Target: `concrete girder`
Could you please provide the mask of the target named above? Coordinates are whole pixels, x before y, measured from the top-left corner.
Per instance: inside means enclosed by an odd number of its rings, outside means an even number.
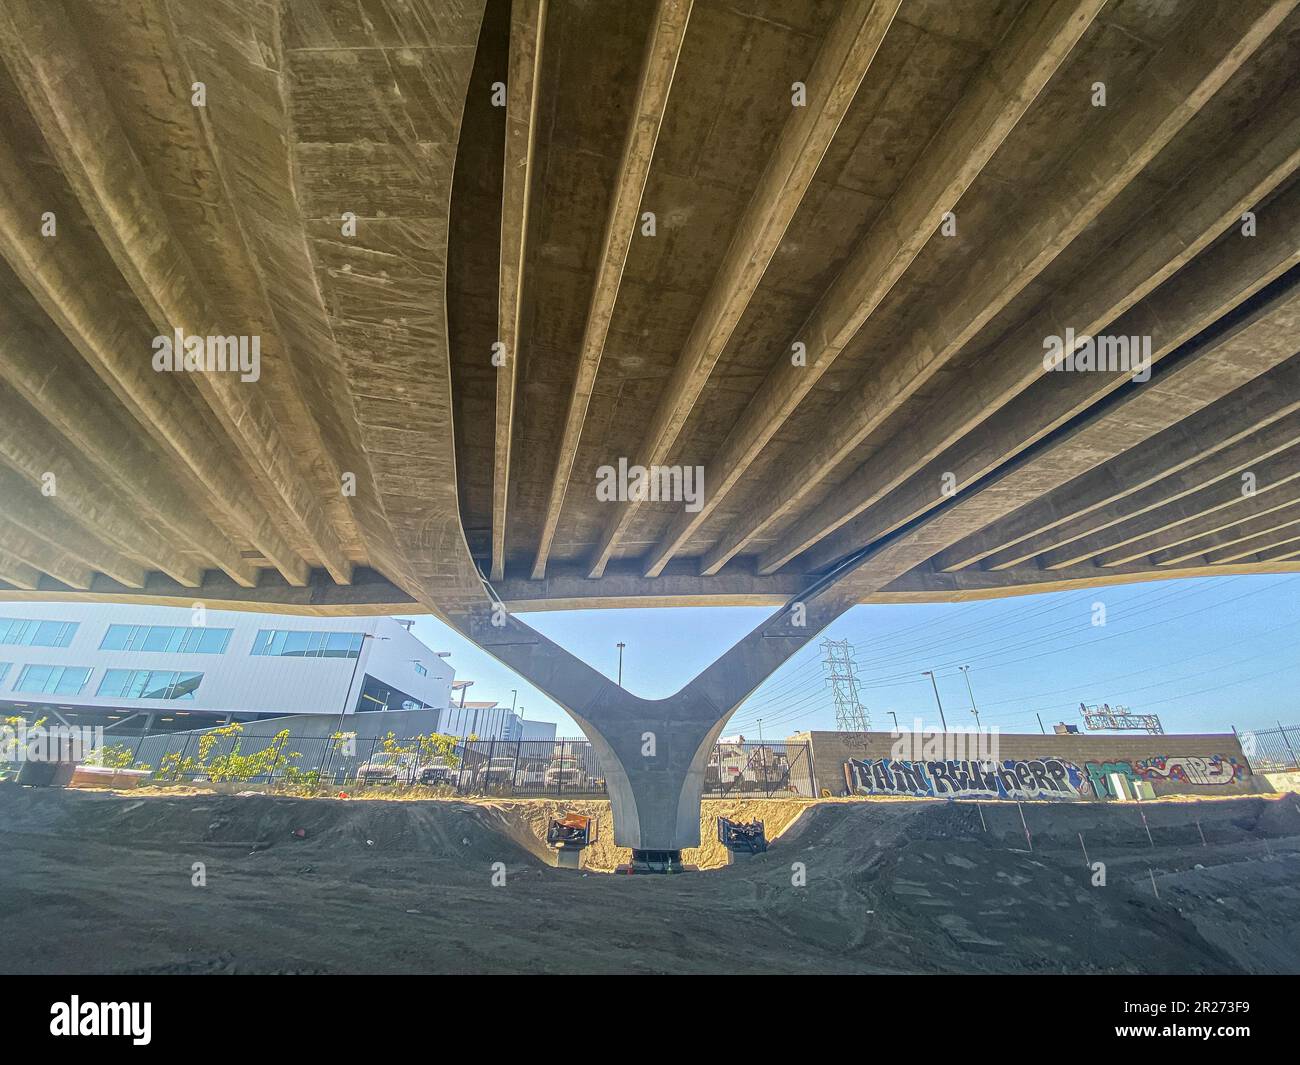
[[[949,549],[935,559],[936,568],[952,571],[981,563],[987,569],[1006,569],[1122,519],[1119,502],[1129,514],[1141,513],[1241,470],[1300,441],[1300,421],[1292,416],[1300,412],[1300,359],[1292,359],[1231,393],[1228,397],[1158,434],[1141,453],[1121,455]]]
[[[51,493],[44,497],[70,520],[78,522],[115,549],[147,559],[182,584],[196,588],[201,581],[201,568],[190,558],[176,550],[174,544],[138,516],[140,512],[134,507],[122,508],[122,497],[106,486],[96,470],[87,466],[45,420],[20,397],[0,402],[0,459],[36,486],[51,485]]]
[[[1294,503],[1253,517],[1241,518],[1217,534],[1211,534],[1188,545],[1189,550],[1160,551],[1151,556],[1152,561],[1161,566],[1172,565],[1201,557],[1211,563],[1238,561],[1258,552],[1291,540],[1278,538],[1283,533],[1292,538],[1300,538],[1295,531],[1300,522],[1300,503]]]
[[[1262,564],[1269,564],[1280,570],[1289,567],[1290,560],[1300,559],[1300,549],[1292,549],[1293,545],[1287,544],[1275,548],[1262,550],[1256,553],[1255,562]],[[1293,564],[1300,567],[1300,561]]]
[[[1199,559],[1190,564],[1160,569],[1143,564],[1133,564],[1107,569],[1085,565],[1051,573],[1031,566],[999,571],[991,571],[975,568],[954,572],[939,571],[928,563],[919,564],[875,592],[865,594],[870,602],[885,604],[926,603],[941,599],[946,602],[970,602],[1076,590],[1115,587],[1148,581],[1177,580],[1207,576],[1248,575],[1300,572],[1300,563],[1276,565],[1254,560],[1248,562],[1210,565]]]
[[[640,207],[691,10],[691,0],[663,0],[654,18],[641,69],[637,92],[615,181],[590,303],[588,307],[578,361],[532,571],[534,581],[543,578],[577,452],[616,303],[629,250],[639,216]],[[494,580],[502,579],[494,564]]]
[[[225,335],[219,314],[183,246],[175,237],[163,206],[112,109],[108,97],[61,4],[12,0],[0,9],[0,49],[30,111],[100,237],[159,335],[170,336],[176,328],[190,335]],[[294,449],[285,441],[271,407],[259,391],[232,373],[193,373],[193,383],[232,439],[238,441],[251,466],[265,479],[336,582],[348,583],[352,567],[297,464]]]
[[[495,581],[504,577],[506,525],[517,372],[521,346],[520,327],[523,299],[530,196],[535,146],[546,0],[513,0],[511,11],[506,110],[498,301],[498,340],[504,359],[497,367],[490,577]]]
[[[760,557],[760,572],[771,572],[845,526],[847,539],[862,543],[862,524],[853,521],[900,486],[996,410],[1044,377],[1044,338],[1072,328],[1080,338],[1109,327],[1204,250],[1226,228],[1300,166],[1300,92],[1290,93],[1291,106],[1263,116],[1243,140],[1208,161],[1183,182],[1185,195],[1162,202],[1129,234],[1117,254],[1108,249],[1023,325],[982,358],[967,388],[959,389],[917,423],[915,432],[893,437]],[[1059,252],[1119,193],[1174,135],[1173,118],[1191,119],[1179,106],[1140,93],[1123,125],[1141,127],[1140,151],[1120,158],[1110,141],[1099,141],[1079,167],[1089,178],[1074,193],[1079,210],[1061,227],[1060,189],[1048,189],[1034,226],[1025,227],[1051,255]],[[941,305],[898,362],[906,375],[918,364],[925,379],[958,353],[1009,295],[998,283],[1003,262],[1016,273],[1015,292],[1027,281],[1025,240],[1017,229],[1002,237],[984,261],[990,269],[970,278],[968,291]],[[840,429],[879,405],[868,384],[840,405],[826,436],[860,443],[868,434]],[[1203,102],[1205,81],[1216,84],[1243,60],[1223,44],[1218,63],[1197,84],[1196,100]],[[809,557],[813,568],[822,564],[840,548],[834,541],[817,547]],[[1153,87],[1176,75],[1166,67],[1150,73]],[[811,483],[833,467],[820,464],[806,471]],[[1080,405],[1098,397],[1088,392]]]
[[[1051,179],[1024,206],[1024,220],[1000,233],[982,257],[980,270],[969,274],[964,285],[927,315],[879,376],[868,376],[836,406],[817,442],[769,491],[754,487],[761,497],[704,558],[703,572],[713,572],[779,519],[789,514],[876,429],[940,371],[1110,204],[1262,40],[1275,21],[1268,16],[1235,21],[1230,31],[1218,25],[1214,33],[1188,31],[1195,44],[1170,43],[1141,74],[1143,88],[1111,119],[1113,134],[1086,143],[1071,162],[1069,182]],[[855,495],[835,493],[761,556],[760,571],[771,572],[857,513]],[[929,418],[918,425],[933,439],[936,427]],[[910,439],[909,455],[925,451]],[[882,466],[870,465],[872,485]],[[1245,42],[1241,55],[1232,46]]]
[[[43,541],[18,524],[0,514],[0,548],[24,563],[47,575],[68,588],[79,590],[90,590],[94,584],[95,576],[90,568],[53,542]]]
[[[863,80],[898,9],[901,0],[854,0],[845,4],[829,30],[806,78],[809,94],[807,106],[793,109],[734,234],[666,385],[640,450],[647,466],[661,464],[674,446],[807,192],[826,151]],[[638,509],[635,502],[620,506],[605,529],[592,566],[591,576],[601,575]]]
[[[1042,442],[1035,450],[931,509],[913,525],[872,546],[860,547],[853,557],[871,556],[851,577],[861,595],[870,594],[979,529],[985,528],[1028,502],[1061,485],[1216,400],[1295,353],[1296,317],[1300,312],[1300,278],[1289,274],[1228,326],[1184,349],[1167,368],[1156,362],[1151,381],[1128,390],[1070,428]],[[1300,243],[1291,241],[1291,250],[1252,248],[1240,256],[1250,266],[1235,277],[1213,279],[1238,290],[1238,300],[1257,288],[1250,278],[1271,277],[1278,258],[1300,259]],[[1198,333],[1196,305],[1213,318],[1224,311],[1208,312],[1209,300],[1197,303],[1209,276],[1193,280],[1190,291],[1178,295],[1182,274],[1161,291],[1172,289],[1175,300],[1164,329]],[[1198,260],[1201,275],[1223,271],[1212,256]],[[1057,378],[1092,375],[1053,374]]]
[[[995,564],[991,558],[986,568],[999,569],[1035,558],[1070,560],[1064,564],[1075,564],[1093,556],[1087,546],[1079,547],[1080,541],[1094,542],[1108,530],[1145,515],[1163,515],[1168,519],[1170,506],[1195,507],[1196,501],[1189,498],[1230,478],[1257,470],[1271,458],[1286,453],[1295,454],[1293,449],[1300,444],[1300,426],[1291,420],[1250,436],[1240,449],[1232,449],[1181,474],[1172,475],[1131,496],[1121,495],[1125,505],[1121,508],[1110,509],[1105,516],[1086,517],[1079,522],[1069,522],[1060,528],[1060,535],[1050,537],[1050,543],[1035,537],[1013,553],[1019,558]]]
[[[28,591],[34,591],[38,588],[40,580],[40,573],[36,568],[0,547],[0,579],[15,587]]]
[[[83,385],[71,364],[77,357],[51,338],[39,337],[9,315],[0,334],[0,375],[63,439],[90,458],[98,486],[128,497],[136,514],[146,515],[154,527],[164,526],[246,588],[257,584],[256,572],[223,531],[207,520],[178,486],[176,476],[161,463],[159,454],[140,440],[134,427],[129,427],[107,410],[101,399]],[[31,424],[31,414],[14,405],[6,414],[21,438],[36,439],[43,433],[39,424],[28,430],[18,428],[17,418]],[[180,581],[185,570],[160,567]],[[148,553],[161,561],[169,551],[160,554]]]
[[[1127,372],[1043,372],[1041,335],[1034,351],[1026,335],[1016,353],[1035,364],[1036,385],[1002,408],[991,405],[977,414],[971,406],[980,393],[955,400],[962,421],[978,418],[975,428],[874,506],[850,522],[805,557],[813,570],[901,527],[944,501],[948,474],[958,486],[971,486],[1115,392],[1131,379]],[[1269,230],[1259,237],[1217,244],[1108,326],[1112,335],[1151,338],[1151,360],[1158,371],[1161,361],[1300,262],[1300,187],[1298,183],[1268,204]],[[1127,420],[1095,417],[1072,431],[1077,448],[1091,447],[1093,461],[1076,469],[1075,476],[1135,445],[1226,395],[1296,354],[1284,331],[1294,311],[1294,295],[1271,301],[1267,315],[1258,313],[1234,324],[1226,334],[1204,341],[1167,376],[1139,386],[1122,404]],[[1241,351],[1238,333],[1248,326],[1261,347],[1242,351],[1240,362],[1232,364],[1214,352],[1222,345]],[[1188,383],[1190,368],[1209,354],[1215,372],[1204,372],[1204,379]],[[910,459],[899,455],[896,440],[880,452],[911,468]],[[1063,483],[1054,472],[1034,493],[1034,497]]]
[[[788,602],[672,696],[658,700],[645,700],[625,690],[498,606],[445,619],[476,644],[548,694],[577,721],[594,748],[606,778],[615,826],[615,844],[639,851],[675,851],[699,845],[699,814],[708,754],[733,710],[787,659],[856,602],[844,578],[853,567],[821,580]]]
[[[80,563],[111,577],[127,587],[142,588],[145,582],[144,570],[138,561],[127,557],[73,521],[52,501],[6,465],[0,465],[0,498],[4,499],[3,517],[26,530],[32,536],[48,545],[58,544]],[[34,553],[20,548],[15,541],[4,541],[7,548],[25,561],[66,582],[65,578],[39,564]],[[86,580],[82,574],[76,572],[75,577],[78,582]]]
[[[142,353],[149,353],[149,336],[141,324],[125,313],[111,287],[86,285],[78,270],[83,259],[67,231],[57,240],[44,240],[30,222],[49,206],[34,185],[29,170],[0,135],[0,181],[6,192],[0,199],[0,252],[56,326],[133,417],[199,486],[206,490],[243,535],[289,580],[305,586],[309,569],[241,484],[230,463],[213,460],[225,453],[223,445],[201,420],[189,413],[189,396],[172,375],[153,373]],[[0,373],[12,380],[27,374],[24,362],[58,359],[58,353],[43,354],[46,345],[21,353],[7,344],[0,352]]]
[[[649,556],[646,576],[657,576],[730,491],[911,265],[948,211],[952,210],[1070,52],[1103,5],[1092,0],[1079,3],[1061,2],[1027,8],[976,76],[974,89],[963,97],[814,311],[796,338],[807,344],[806,365],[793,365],[789,358],[781,357],[711,461],[710,491],[699,512],[683,512]],[[748,535],[729,536],[706,560],[703,571],[712,574],[748,540]],[[754,519],[744,518],[746,530]]]
[[[1248,493],[1242,483],[1234,480],[1224,481],[1153,511],[1117,524],[1104,532],[1043,556],[1039,562],[1044,569],[1055,570],[1089,561],[1104,567],[1144,559],[1158,551],[1171,551],[1181,545],[1232,526],[1241,520],[1288,506],[1294,500],[1275,490],[1300,480],[1300,448],[1292,448],[1254,466],[1250,472],[1258,479],[1255,489]]]
[[[208,275],[259,323],[271,325],[274,347],[264,352],[265,384],[285,419],[284,432],[308,458],[325,510],[337,514],[339,527],[352,526],[359,535],[368,564],[396,571],[398,556],[367,453],[361,446],[354,415],[356,396],[343,375],[341,347],[330,322],[308,248],[309,225],[300,212],[301,173],[295,176],[291,154],[295,138],[283,75],[286,46],[300,20],[311,20],[311,5],[242,5],[238,21],[220,4],[177,4],[164,0],[147,0],[159,22],[168,26],[167,40],[184,86],[203,81],[212,100],[237,101],[237,106],[191,107],[188,101],[159,103],[179,122],[193,126],[216,179],[209,187],[233,225],[210,223],[214,234],[231,246],[231,255],[204,257]],[[355,495],[339,492],[342,473],[355,475]],[[468,6],[446,11],[448,21],[474,17]],[[268,62],[265,42],[278,42],[280,52]],[[199,229],[199,239],[214,239]],[[421,13],[442,20],[425,8]]]

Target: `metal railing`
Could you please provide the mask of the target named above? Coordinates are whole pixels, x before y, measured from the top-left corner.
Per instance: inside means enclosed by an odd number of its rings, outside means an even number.
[[[1241,731],[1238,736],[1253,772],[1282,771],[1300,769],[1300,760],[1296,757],[1300,749],[1300,726],[1283,726],[1279,721],[1276,729]]]
[[[298,785],[310,790],[351,790],[378,786],[399,787],[430,786],[448,794],[521,797],[604,797],[607,793],[605,777],[592,745],[585,739],[510,740],[454,740],[439,754],[427,736],[344,739],[265,732],[221,734],[208,731],[118,737],[107,745],[106,762],[118,768],[147,769],[152,784],[233,783]],[[705,797],[773,797],[816,794],[808,743],[718,743],[705,767]]]

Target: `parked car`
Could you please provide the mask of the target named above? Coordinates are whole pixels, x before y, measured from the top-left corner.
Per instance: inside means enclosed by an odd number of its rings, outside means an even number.
[[[452,768],[442,759],[436,759],[418,767],[415,773],[415,782],[424,785],[435,785],[453,782],[456,771]]]
[[[542,762],[520,762],[515,781],[515,788],[519,790],[541,790],[545,788],[545,775],[546,767]]]
[[[544,786],[548,789],[566,789],[581,790],[588,787],[589,779],[585,768],[578,759],[569,757],[554,757],[545,771],[544,776]]]
[[[413,754],[382,752],[372,756],[369,760],[358,767],[355,778],[358,784],[411,784],[415,779],[417,757]]]
[[[500,756],[492,758],[489,763],[480,767],[476,776],[476,787],[481,790],[489,790],[495,787],[504,787],[512,785],[517,767],[517,759],[513,756]]]

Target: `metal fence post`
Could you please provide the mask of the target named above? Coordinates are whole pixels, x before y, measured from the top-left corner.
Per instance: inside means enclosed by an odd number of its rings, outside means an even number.
[[[287,735],[280,738],[276,744],[271,758],[267,781],[268,787],[273,781],[274,775],[279,757],[284,745],[287,741],[289,737]]]
[[[177,770],[176,781],[180,781],[181,775],[184,770],[184,763],[187,757],[190,744],[195,736],[191,731],[187,736],[185,744],[182,751],[180,759],[177,764]]]
[[[1291,757],[1291,763],[1293,767],[1300,768],[1300,764],[1297,760],[1296,752],[1292,746],[1286,731],[1279,720],[1277,721],[1279,731]]]
[[[138,741],[134,752],[133,752],[131,764],[133,768],[138,762],[141,749],[144,742],[148,735],[148,717],[146,717],[145,727]]]

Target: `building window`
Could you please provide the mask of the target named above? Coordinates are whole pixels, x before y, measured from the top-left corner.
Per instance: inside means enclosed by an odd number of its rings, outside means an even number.
[[[49,647],[68,647],[80,623],[74,622],[63,622],[0,618],[0,645],[19,645]]]
[[[416,673],[421,676],[428,676],[428,669],[422,664],[417,661],[414,665]]]
[[[428,704],[365,673],[355,709],[357,713],[426,709]]]
[[[0,663],[0,684],[2,684],[8,673],[12,663]]]
[[[15,692],[73,695],[80,693],[88,680],[92,671],[90,667],[69,667],[50,665],[28,665],[23,668],[14,687]]]
[[[102,696],[135,699],[192,700],[205,674],[192,672],[109,669],[100,684],[96,695]]]
[[[234,629],[191,626],[157,626],[113,624],[108,629],[100,645],[101,650],[149,651],[179,653],[223,654],[227,648]]]
[[[315,630],[259,630],[250,653],[257,656],[307,657],[316,658],[356,658],[360,655],[364,633]]]

